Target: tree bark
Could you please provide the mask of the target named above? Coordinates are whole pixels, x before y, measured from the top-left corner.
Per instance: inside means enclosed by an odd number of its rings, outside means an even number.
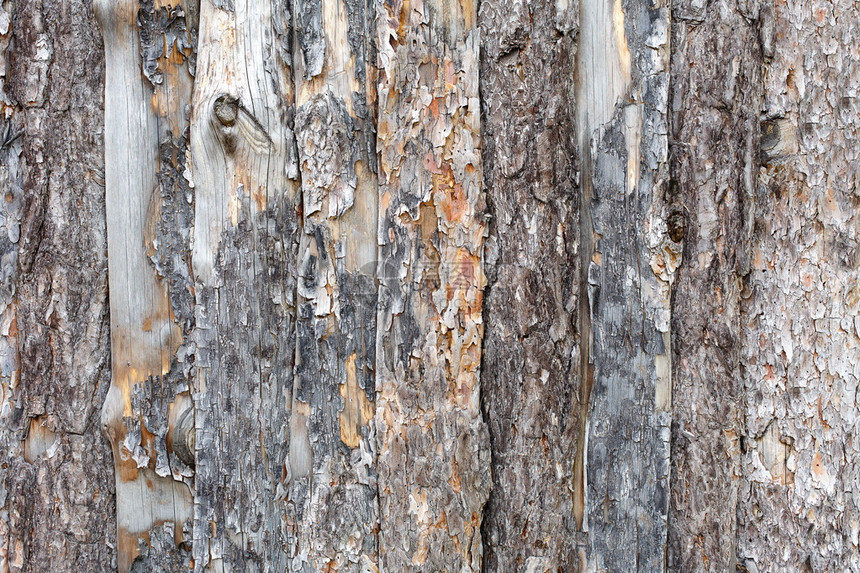
[[[490,571],[578,570],[577,545],[581,539],[574,515],[574,468],[581,431],[581,340],[579,323],[581,272],[578,249],[580,204],[576,174],[578,158],[573,84],[580,3],[536,5],[532,10],[525,2],[513,3],[485,0],[480,7],[483,159],[489,226],[484,257],[488,282],[484,314],[485,330],[482,377],[483,403],[491,440],[493,489],[484,512],[485,568]]]
[[[109,340],[104,189],[102,85],[104,78],[101,42],[87,1],[4,2],[0,10],[0,79],[3,85],[0,154],[0,186],[4,199],[0,213],[0,399],[0,571],[52,571],[109,570],[115,566],[116,517],[113,475],[109,446],[100,433],[99,410],[109,384]]]
[[[2,105],[0,251],[0,571],[397,572],[860,571],[860,452],[856,443],[860,350],[860,168],[860,6],[851,0],[815,3],[798,0],[557,0],[553,2],[405,0],[203,0],[39,1],[9,1],[0,7]]]
[[[858,3],[840,1],[822,5],[793,2],[762,7],[758,15],[763,55],[759,170],[753,203],[749,270],[741,297],[741,369],[745,391],[741,491],[743,502],[738,507],[738,559],[750,570],[857,571],[860,567],[857,542],[860,535],[860,499],[856,494],[860,471],[860,444],[856,441],[860,352],[860,221],[857,214],[860,203],[860,150],[857,139],[860,128],[860,24]]]

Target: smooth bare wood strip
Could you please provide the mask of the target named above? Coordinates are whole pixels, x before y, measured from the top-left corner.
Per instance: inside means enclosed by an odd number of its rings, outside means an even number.
[[[298,195],[296,151],[292,130],[293,82],[291,67],[290,11],[283,2],[236,3],[204,0],[201,5],[197,67],[191,130],[191,168],[195,191],[195,217],[192,262],[196,298],[193,385],[196,468],[193,536],[194,570],[223,572],[286,571],[292,526],[286,504],[282,502],[284,482],[288,477],[289,421],[295,345],[295,282]]]
[[[188,384],[175,357],[183,340],[183,325],[178,324],[171,298],[189,297],[187,272],[164,263],[165,258],[183,258],[182,241],[171,244],[170,237],[182,231],[178,220],[171,215],[164,226],[164,200],[176,196],[175,182],[185,168],[173,148],[181,143],[187,123],[186,107],[190,102],[192,75],[187,63],[193,52],[192,38],[186,28],[183,6],[122,1],[118,3],[99,2],[94,5],[105,42],[106,75],[105,86],[105,184],[111,323],[111,384],[102,412],[102,421],[113,446],[116,478],[119,571],[155,563],[168,557],[150,557],[151,527],[172,522],[175,535],[172,553],[180,562],[183,525],[192,518],[191,488],[181,480],[190,473],[186,463],[169,454],[170,421],[187,403]],[[187,317],[191,307],[186,303],[183,314]],[[192,198],[181,196],[182,203]]]
[[[294,3],[298,48],[294,53],[297,109],[295,123],[302,187],[302,228],[299,251],[297,361],[293,400],[294,414],[291,437],[291,480],[288,500],[296,507],[297,533],[293,571],[377,571],[378,513],[373,416],[375,411],[377,179],[375,149],[375,61],[369,40],[372,36],[368,8],[364,0],[302,0]]]
[[[486,231],[481,183],[477,13],[472,1],[452,2],[397,0],[377,3],[377,27],[379,119],[377,137],[380,182],[379,267],[380,286],[377,340],[377,424],[380,515],[380,566],[386,571],[480,570],[482,557],[481,518],[490,485],[488,433],[481,414],[479,377],[483,326],[481,312],[485,279],[482,268],[483,242]]]

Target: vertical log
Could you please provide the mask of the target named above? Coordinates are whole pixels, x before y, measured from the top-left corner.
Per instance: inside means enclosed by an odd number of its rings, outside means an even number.
[[[740,295],[742,277],[748,271],[749,227],[758,163],[758,116],[761,105],[761,57],[755,15],[745,13],[747,2],[707,6],[689,0],[675,0],[672,4],[671,171],[668,228],[670,237],[683,245],[683,262],[673,289],[672,327],[673,373],[673,406],[669,557],[671,571],[735,571],[738,540],[736,514],[740,490],[743,386],[740,369]]]
[[[190,196],[182,192],[186,107],[190,100],[193,46],[182,6],[124,0],[117,3],[97,1],[93,4],[104,36],[106,68],[105,93],[105,189],[111,322],[111,385],[102,412],[102,422],[113,447],[116,482],[119,571],[129,571],[134,560],[147,567],[164,562],[186,562],[189,557],[185,549],[173,549],[165,555],[151,556],[150,546],[165,547],[153,538],[169,528],[175,546],[183,542],[183,531],[192,511],[190,488],[181,481],[188,472],[187,464],[167,451],[173,437],[169,428],[187,402],[188,384],[176,359],[190,315],[187,267],[172,261],[187,259],[187,246],[179,235],[188,221]]]
[[[483,239],[486,231],[481,183],[476,6],[471,0],[456,2],[398,0],[377,3],[377,46],[380,69],[378,138],[380,183],[379,268],[380,285],[377,344],[377,427],[379,447],[380,561],[383,570],[480,570],[482,555],[480,528],[482,511],[490,486],[488,433],[481,416],[479,374],[483,326],[481,312],[485,279],[482,268]]]
[[[574,484],[574,514],[578,527],[588,534],[581,548],[583,567],[613,571],[662,570],[664,566],[668,496],[670,395],[670,331],[669,288],[679,260],[678,247],[667,234],[664,194],[667,178],[668,9],[663,2],[603,0],[581,3],[576,94],[581,171],[580,262],[581,412]]]
[[[109,384],[107,290],[104,216],[102,114],[103,57],[98,30],[88,1],[4,2],[0,8],[0,212],[0,474],[0,571],[109,571],[113,560],[116,530],[110,450],[99,429],[98,411]]]
[[[229,0],[205,1],[201,3],[198,60],[191,129],[192,175],[196,192],[192,265],[196,295],[194,377],[193,384],[196,467],[194,509],[194,562],[197,572],[286,571],[288,527],[285,505],[280,502],[287,470],[289,412],[295,350],[295,269],[297,241],[297,164],[292,130],[293,92],[289,6],[281,2],[242,3]]]
[[[860,149],[856,140],[860,127],[860,6],[855,2],[841,0],[827,3],[793,1],[755,5],[765,62],[760,151],[761,167],[756,191],[750,272],[742,294],[744,351],[741,360],[746,395],[742,501],[738,509],[739,561],[750,571],[848,571],[857,569],[860,531],[860,443],[857,439],[857,421],[860,343],[860,217]]]
[[[579,431],[580,376],[578,324],[579,296],[579,201],[575,170],[577,153],[573,101],[579,2],[535,3],[484,0],[480,6],[481,45],[482,149],[484,184],[488,200],[489,230],[485,251],[488,285],[484,310],[485,332],[481,388],[492,444],[493,489],[484,516],[484,571],[578,571],[575,547],[577,534],[573,511],[573,469]]]
[[[302,187],[303,214],[299,253],[297,358],[291,431],[291,501],[295,504],[298,532],[294,571],[376,571],[377,563],[378,504],[376,499],[375,440],[372,419],[375,408],[377,182],[375,148],[375,56],[372,51],[372,12],[363,0],[296,0],[294,11],[296,37],[296,130]]]

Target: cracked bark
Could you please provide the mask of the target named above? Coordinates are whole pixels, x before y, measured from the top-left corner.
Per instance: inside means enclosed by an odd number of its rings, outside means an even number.
[[[475,4],[469,0],[458,4],[400,0],[379,3],[376,34],[379,64],[377,145],[379,152],[379,310],[377,322],[377,430],[380,516],[379,550],[381,570],[480,570],[482,557],[481,516],[490,486],[488,434],[480,409],[480,368],[484,277],[482,263],[485,228],[480,155],[480,113],[478,91],[478,35]]]
[[[484,309],[485,331],[482,376],[483,402],[492,445],[493,490],[484,512],[485,569],[489,571],[540,571],[577,570],[576,546],[577,528],[573,513],[574,464],[579,440],[580,399],[579,324],[580,267],[578,254],[580,210],[575,122],[575,102],[571,87],[576,68],[576,42],[580,9],[578,3],[533,5],[485,0],[480,6],[483,167],[490,221],[485,256],[488,290]]]
[[[298,533],[292,571],[365,571],[376,570],[378,517],[375,459],[376,445],[373,421],[375,406],[376,307],[377,291],[375,280],[377,200],[375,144],[375,56],[367,40],[372,37],[370,7],[363,1],[324,0],[320,2],[295,1],[296,41],[296,125],[303,205],[299,257],[296,376],[293,391],[290,502],[294,504]]]
[[[0,192],[4,198],[0,212],[0,495],[0,571],[105,571],[115,564],[116,529],[114,483],[109,444],[102,440],[98,413],[109,384],[109,343],[102,131],[104,127],[102,106],[103,62],[102,47],[88,2],[73,0],[69,2],[4,2],[0,8],[0,117]]]
[[[759,160],[756,152],[760,106],[761,55],[756,24],[737,10],[728,17],[714,7],[697,13],[693,2],[676,2],[671,6],[678,15],[672,25],[671,180],[668,195],[674,232],[683,242],[684,263],[673,289],[673,343],[676,359],[673,369],[674,384],[669,549],[669,566],[675,570],[735,570],[737,559],[738,534],[735,516],[740,491],[743,387],[740,368],[741,332],[740,292],[744,275],[748,272],[749,226]],[[740,41],[727,41],[726,31],[730,28]]]

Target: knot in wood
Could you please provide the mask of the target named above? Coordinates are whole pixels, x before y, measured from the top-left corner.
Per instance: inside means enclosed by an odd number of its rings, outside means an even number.
[[[239,99],[232,96],[225,94],[218,97],[215,101],[213,107],[213,111],[217,119],[223,126],[230,127],[234,125],[238,116],[239,106]]]
[[[667,220],[667,228],[670,239],[674,242],[678,243],[682,241],[684,237],[686,228],[686,219],[683,213],[679,211],[675,211],[670,213]]]
[[[195,466],[195,435],[194,412],[193,408],[189,408],[179,415],[173,431],[173,438],[172,443],[174,452],[179,459],[188,466],[192,468]]]

